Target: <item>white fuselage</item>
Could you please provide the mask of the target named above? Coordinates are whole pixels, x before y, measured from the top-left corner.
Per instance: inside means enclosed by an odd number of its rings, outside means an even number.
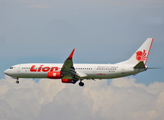
[[[145,71],[145,69],[141,69],[137,70],[132,67],[134,67],[133,65],[117,64],[74,64],[74,68],[77,73],[77,74],[82,75],[84,79],[108,79],[113,78],[126,76],[130,75],[134,75],[140,72]],[[7,69],[4,73],[10,76],[18,78],[48,78],[47,76],[48,72],[53,71],[58,71],[58,73],[61,69],[63,64],[54,64],[36,63],[33,63],[29,64],[20,64],[13,66],[9,69]],[[66,76],[64,79],[71,79]]]

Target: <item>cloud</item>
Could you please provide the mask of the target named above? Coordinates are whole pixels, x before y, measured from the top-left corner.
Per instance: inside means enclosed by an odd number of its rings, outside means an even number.
[[[106,80],[100,81],[85,81],[85,87],[80,87],[76,84],[64,84],[59,80],[55,80],[41,79],[37,84],[31,79],[20,79],[20,85],[15,84],[15,80],[14,80],[9,77],[5,76],[5,79],[0,79],[0,119],[7,120],[7,119],[14,120],[21,120],[36,119],[40,120],[49,119],[66,119],[70,120],[75,119],[80,120],[84,119],[109,120],[118,120],[122,119],[131,120],[131,119],[136,120],[146,120],[144,119],[155,120],[155,119],[162,120],[164,117],[163,113],[164,111],[164,84],[162,81],[161,83],[157,82],[153,83],[148,86],[144,84],[139,84],[135,83],[135,79],[131,78],[125,78],[113,79],[109,85],[105,84],[108,82]]]

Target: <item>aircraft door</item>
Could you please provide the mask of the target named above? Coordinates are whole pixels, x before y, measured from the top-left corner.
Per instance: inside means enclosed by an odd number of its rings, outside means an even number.
[[[95,65],[93,68],[93,72],[96,73],[96,71],[97,67]]]
[[[122,66],[121,69],[121,73],[124,74],[125,72],[125,66]]]
[[[17,72],[21,72],[21,67],[19,66],[18,65]]]

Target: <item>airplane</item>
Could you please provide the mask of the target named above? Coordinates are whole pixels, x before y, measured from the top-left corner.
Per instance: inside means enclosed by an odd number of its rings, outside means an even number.
[[[87,80],[104,79],[108,79],[122,77],[131,75],[135,75],[140,72],[146,71],[148,68],[146,64],[151,47],[153,42],[153,38],[148,38],[133,55],[127,60],[114,64],[73,64],[73,57],[75,49],[73,49],[73,50],[69,56],[65,61],[63,64],[59,64],[55,63],[54,64],[46,63],[32,63],[20,64],[12,66],[8,69],[4,71],[5,74],[12,77],[12,78],[16,78],[16,83],[19,84],[19,78],[42,78],[57,79],[61,79],[62,84],[63,83],[70,83],[75,84],[78,80],[79,82],[79,86],[84,86],[83,80],[85,79]]]

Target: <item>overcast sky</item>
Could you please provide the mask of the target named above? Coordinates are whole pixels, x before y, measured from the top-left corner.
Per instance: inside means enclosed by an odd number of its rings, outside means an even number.
[[[47,80],[40,80],[37,84],[35,80],[27,79],[21,79],[20,85],[16,85],[14,80],[4,75],[3,71],[13,65],[21,63],[41,62],[44,63],[63,63],[75,47],[74,63],[116,63],[128,59],[139,47],[146,39],[152,37],[154,40],[147,63],[149,67],[164,67],[164,0],[128,0],[124,1],[120,0],[0,0],[0,66],[0,103],[2,107],[0,107],[0,118],[6,120],[11,119],[15,120],[30,119],[65,119],[78,119],[117,120],[140,119],[155,120],[153,119],[163,120],[163,116],[164,92],[162,88],[164,87],[164,69],[154,70],[148,70],[135,76],[118,79],[99,81],[94,81],[86,82],[85,87],[81,88],[78,84],[72,85],[63,84],[59,81]]]

